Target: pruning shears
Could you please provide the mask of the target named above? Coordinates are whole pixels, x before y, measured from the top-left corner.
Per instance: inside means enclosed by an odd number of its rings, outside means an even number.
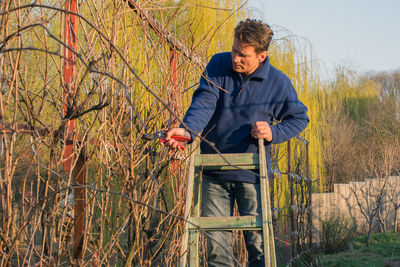
[[[150,141],[151,140],[155,140],[159,139],[160,143],[164,143],[168,140],[164,139],[166,138],[167,131],[160,131],[153,134],[145,134],[143,135],[143,139]],[[185,136],[170,136],[177,141],[182,142],[186,142],[190,141],[190,138]],[[176,146],[180,149],[185,150],[184,146],[179,144]]]

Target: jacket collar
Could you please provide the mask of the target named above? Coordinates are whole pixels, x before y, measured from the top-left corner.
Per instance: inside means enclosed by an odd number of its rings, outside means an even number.
[[[256,79],[261,79],[266,80],[268,77],[268,73],[270,69],[270,65],[269,56],[267,56],[265,60],[263,62],[262,66],[257,68],[254,72],[247,77],[247,78],[251,79],[255,78]],[[230,70],[235,73],[237,74],[239,73],[234,72],[233,69],[232,62],[230,62],[229,67]]]
[[[269,58],[267,55],[267,57],[263,62],[262,66],[257,68],[253,73],[249,75],[249,78],[264,79],[265,81],[268,77],[268,73],[270,68]]]

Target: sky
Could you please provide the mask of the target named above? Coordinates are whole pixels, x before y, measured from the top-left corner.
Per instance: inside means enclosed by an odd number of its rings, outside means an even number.
[[[338,66],[344,65],[358,71],[385,71],[400,70],[400,0],[280,0],[249,0],[248,5],[253,8],[255,18],[261,19],[269,24],[278,37],[284,28],[292,33],[309,41],[312,46],[313,58],[318,60],[320,66],[330,72]]]

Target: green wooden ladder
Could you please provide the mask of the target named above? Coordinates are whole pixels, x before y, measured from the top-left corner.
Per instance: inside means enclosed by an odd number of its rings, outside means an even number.
[[[196,148],[196,144],[192,144],[192,154],[190,158],[190,163],[184,216],[191,224],[186,222],[181,249],[180,267],[185,267],[188,259],[189,267],[199,266],[199,229],[195,226],[199,226],[203,230],[211,231],[214,230],[262,230],[264,242],[265,266],[272,267],[276,267],[276,259],[270,200],[268,176],[265,149],[263,139],[259,139],[259,153],[223,154],[224,160],[219,154],[198,154]],[[260,175],[260,184],[262,212],[262,216],[243,216],[221,217],[200,217],[200,178],[202,170],[227,170],[238,169],[234,165],[247,170],[259,169]],[[193,200],[193,208],[191,212],[192,204]],[[192,211],[192,216],[189,215]]]

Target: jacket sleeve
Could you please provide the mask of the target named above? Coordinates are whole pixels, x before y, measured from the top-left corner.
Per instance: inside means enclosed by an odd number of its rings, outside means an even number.
[[[287,78],[281,91],[280,100],[276,104],[274,111],[274,119],[278,121],[278,123],[274,125],[271,125],[272,135],[273,135],[272,144],[276,144],[284,142],[299,134],[305,129],[309,122],[309,118],[307,114],[308,109],[298,98],[297,92],[295,90],[290,80]]]
[[[196,136],[206,127],[209,122],[215,111],[218,99],[220,87],[220,78],[218,75],[218,63],[215,56],[211,58],[211,59],[201,77],[199,86],[193,94],[192,100],[191,104],[186,113],[183,119],[183,123],[179,126],[190,130],[191,142],[193,141]]]

